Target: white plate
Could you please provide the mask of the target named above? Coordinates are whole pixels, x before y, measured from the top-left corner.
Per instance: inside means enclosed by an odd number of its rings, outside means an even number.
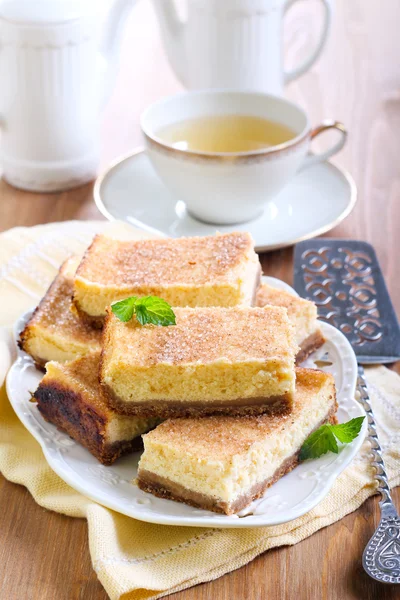
[[[109,219],[120,219],[145,230],[172,237],[212,235],[217,231],[224,232],[241,230],[248,231],[254,236],[256,251],[267,251],[291,245],[305,239],[325,233],[340,223],[353,210],[356,200],[356,186],[351,176],[327,161],[310,167],[298,173],[293,180],[266,209],[260,217],[240,225],[228,226],[218,226],[201,222],[190,216],[186,211],[184,202],[172,196],[156,174],[144,150],[139,150],[116,161],[97,179],[94,190],[94,198],[97,206],[102,214]]]
[[[17,359],[7,375],[7,392],[11,403],[20,420],[38,441],[51,468],[69,485],[84,495],[113,510],[140,520],[162,524],[188,526],[220,527],[254,527],[279,524],[296,518],[308,512],[326,496],[338,475],[349,465],[361,446],[366,432],[366,419],[360,434],[353,443],[343,447],[338,455],[328,454],[318,459],[304,462],[268,489],[262,498],[254,502],[238,516],[226,516],[190,507],[173,501],[157,498],[140,490],[132,481],[136,478],[140,452],[118,460],[113,466],[104,467],[84,448],[43,419],[34,403],[30,402],[31,392],[35,391],[42,376],[26,353],[19,351]],[[323,358],[333,364],[323,367],[334,375],[337,387],[339,408],[338,417],[340,422],[365,414],[362,408],[354,398],[357,370],[355,355],[348,341],[338,330],[327,324],[321,323],[322,330],[327,340],[326,344],[303,364],[315,368],[314,361]],[[277,279],[265,277],[265,281],[275,286],[295,293],[291,287]],[[25,313],[16,324],[16,335],[22,328],[31,313]]]

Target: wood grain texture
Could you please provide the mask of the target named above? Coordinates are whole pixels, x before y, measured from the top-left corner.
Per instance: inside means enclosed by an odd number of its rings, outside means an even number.
[[[336,162],[351,172],[358,186],[358,203],[354,211],[330,236],[364,239],[375,245],[396,309],[400,313],[400,280],[398,268],[400,221],[400,61],[400,38],[398,31],[400,4],[397,0],[378,2],[367,0],[337,0],[333,30],[323,57],[309,73],[288,88],[287,95],[308,108],[313,124],[324,118],[343,120],[350,132],[348,144]],[[400,589],[375,583],[364,575],[361,564],[362,551],[378,521],[377,499],[372,497],[356,512],[296,545],[267,552],[248,565],[215,581],[171,596],[175,600],[293,600],[392,600],[400,598]],[[107,598],[91,567],[88,548],[86,521],[51,513],[36,505],[26,490],[1,478],[0,485],[0,570],[0,600],[103,600]],[[121,67],[114,93],[104,115],[102,133],[103,144],[102,161],[103,166],[116,156],[130,150],[140,142],[138,117],[142,109],[153,100],[181,89],[165,59],[151,5],[143,1],[136,6],[128,20],[123,42]],[[101,218],[93,203],[91,184],[66,193],[45,195],[30,194],[16,190],[0,181],[0,228],[71,219]],[[307,0],[291,10],[285,29],[288,63],[294,65],[316,37],[320,12],[316,0]],[[292,282],[292,249],[285,249],[261,256],[265,273]],[[395,489],[394,496],[400,507],[400,491]]]

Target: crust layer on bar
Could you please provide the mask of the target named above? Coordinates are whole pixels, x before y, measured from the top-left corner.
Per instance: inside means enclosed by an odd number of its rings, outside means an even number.
[[[46,362],[53,360],[61,362],[75,359],[88,353],[100,351],[101,334],[86,323],[82,322],[77,316],[71,312],[74,275],[80,259],[76,257],[72,257],[63,263],[59,272],[22,332],[18,343],[21,348],[32,356],[38,367],[43,368]]]
[[[299,352],[296,356],[296,364],[300,364],[310,356],[314,352],[323,345],[326,341],[321,331],[318,329],[301,343]]]
[[[113,302],[132,295],[140,296],[155,295],[162,297],[173,306],[225,306],[250,305],[260,278],[260,264],[254,249],[254,243],[249,233],[238,232],[227,234],[203,237],[125,241],[117,240],[103,236],[96,236],[79,266],[75,280],[74,303],[80,313],[85,313],[91,321],[100,324],[106,313],[106,307]]]
[[[234,505],[230,505],[226,502],[215,500],[213,497],[190,490],[179,484],[168,479],[142,469],[137,481],[138,486],[142,491],[150,493],[158,497],[185,503],[193,507],[228,515],[233,514],[241,510],[252,501],[262,495],[264,491],[284,475],[292,470],[298,463],[297,454],[286,461],[275,473],[273,477],[266,481],[253,486],[249,495],[241,497]]]
[[[227,408],[227,402],[218,402],[208,401],[206,405],[200,401],[198,402],[188,402],[184,400],[178,402],[158,400],[146,401],[139,403],[124,401],[117,397],[114,392],[109,386],[102,384],[102,387],[107,397],[108,404],[114,408],[119,414],[134,415],[145,417],[158,417],[163,420],[176,417],[202,417],[229,413],[230,416],[248,416],[273,413],[274,414],[284,414],[290,411],[292,404],[292,393],[266,398],[242,398],[230,400]]]
[[[142,326],[134,319],[124,324],[110,310],[104,331],[100,379],[113,407],[128,414],[148,414],[158,409],[163,411],[163,415],[176,416],[222,412],[231,413],[231,406],[242,406],[238,414],[250,413],[242,407],[257,406],[257,413],[264,412],[261,408],[263,403],[268,411],[269,399],[285,401],[288,409],[291,405],[295,386],[294,361],[298,349],[293,339],[293,330],[285,309],[278,307],[254,308],[175,308],[176,325],[168,327]],[[142,406],[144,413],[139,412]]]
[[[144,450],[139,465],[138,480],[142,478],[141,472],[146,472],[144,485],[150,485],[148,472],[160,479],[152,480],[159,488],[162,481],[163,496],[169,493],[177,499],[176,488],[169,488],[165,480],[174,482],[186,490],[182,501],[191,500],[199,505],[198,494],[209,498],[206,508],[230,513],[249,502],[264,489],[291,465],[291,458],[297,454],[308,435],[328,419],[332,418],[337,409],[334,380],[332,375],[317,370],[296,368],[296,391],[292,412],[282,415],[266,415],[247,417],[220,416],[197,419],[178,419],[166,421],[144,437]],[[189,496],[192,491],[194,496]]]
[[[141,434],[147,431],[160,421],[152,418],[148,420],[118,415],[108,406],[100,387],[97,377],[99,362],[99,355],[89,355],[68,363],[62,364],[50,361],[47,365],[47,372],[35,393],[34,397],[38,404],[38,408],[44,418],[88,449],[100,462],[106,465],[112,464],[119,456],[142,448]]]
[[[296,358],[296,363],[299,364],[323,344],[325,340],[318,326],[317,316],[317,308],[314,303],[289,293],[285,290],[281,290],[264,283],[262,283],[258,289],[256,297],[256,305],[262,307],[267,305],[280,306],[286,308],[288,312],[288,316],[294,327],[295,331],[295,339],[300,348],[300,350]]]
[[[253,486],[248,494],[243,495],[231,504],[217,500],[211,496],[190,490],[179,484],[166,478],[142,469],[137,480],[138,487],[142,490],[161,498],[182,502],[191,506],[223,514],[230,515],[238,512],[243,509],[256,499],[262,496],[268,488],[285,475],[295,468],[299,463],[300,448],[298,451],[284,461],[271,477]],[[329,422],[336,423],[336,417],[330,413],[325,419],[319,423],[315,430],[324,423]]]

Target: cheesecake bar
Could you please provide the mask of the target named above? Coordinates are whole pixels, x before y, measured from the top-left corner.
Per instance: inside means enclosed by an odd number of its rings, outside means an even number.
[[[141,489],[160,497],[175,500],[197,507],[229,515],[238,512],[264,493],[266,489],[298,464],[299,451],[306,438],[323,423],[336,420],[334,416],[337,409],[334,381],[332,375],[316,370],[298,368],[295,398],[292,413],[283,415],[266,415],[247,417],[217,416],[198,419],[170,419],[143,437],[145,450],[140,460],[137,483]]]
[[[47,361],[54,360],[61,362],[74,359],[93,351],[98,352],[101,348],[101,333],[86,323],[82,322],[78,316],[71,311],[75,272],[80,260],[76,257],[72,257],[63,263],[55,279],[20,335],[19,347],[32,356],[38,366],[43,367]]]
[[[171,239],[155,239],[128,241],[112,239],[102,235],[96,236],[79,266],[75,280],[74,303],[80,315],[101,327],[106,313],[106,307],[115,301],[134,295],[139,296],[153,295],[161,297],[173,306],[224,306],[247,305],[253,304],[260,277],[260,266],[250,234],[240,232],[214,236]]]
[[[53,361],[47,363],[46,372],[34,395],[39,410],[45,420],[53,424],[85,447],[103,464],[110,465],[121,455],[141,449],[141,434],[148,431],[157,424],[160,420],[120,415],[109,407],[98,380],[98,373],[100,357],[99,353],[92,353],[78,359],[63,364]]]
[[[103,346],[100,379],[109,397],[109,402],[117,410],[128,414],[159,415],[164,418],[176,416],[199,416],[216,413],[243,414],[257,414],[269,411],[285,411],[291,408],[295,384],[295,358],[298,348],[294,341],[294,332],[285,309],[280,307],[242,308],[207,307],[203,308],[175,308],[176,326],[140,325],[136,318],[126,323],[122,322],[109,310],[103,334]]]
[[[256,305],[260,307],[268,305],[280,306],[286,308],[288,312],[288,316],[294,327],[295,331],[295,339],[300,349],[295,360],[299,364],[303,361],[314,351],[324,344],[325,340],[319,327],[317,309],[316,305],[312,302],[291,294],[284,290],[277,289],[263,282],[257,290],[256,301]]]

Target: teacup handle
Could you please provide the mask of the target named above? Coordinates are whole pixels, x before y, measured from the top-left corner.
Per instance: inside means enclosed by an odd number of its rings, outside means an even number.
[[[301,166],[301,170],[314,164],[328,160],[332,156],[340,151],[343,147],[347,138],[347,130],[341,122],[336,121],[326,120],[312,130],[310,136],[310,142],[323,132],[332,129],[336,129],[340,134],[340,139],[329,149],[319,154],[313,154],[311,153],[306,156],[302,165]]]

